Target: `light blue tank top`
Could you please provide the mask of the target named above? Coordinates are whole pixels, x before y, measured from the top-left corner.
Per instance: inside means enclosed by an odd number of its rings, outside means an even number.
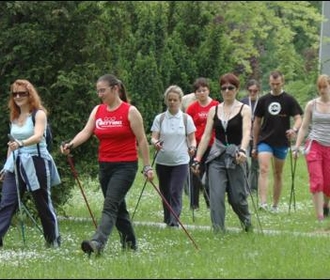
[[[22,126],[20,126],[14,123],[11,124],[11,128],[10,132],[13,137],[18,140],[24,140],[30,137],[34,134],[34,125],[32,120],[32,116],[30,115],[26,120],[25,124]],[[26,146],[20,148],[20,152],[29,153],[33,155],[38,153],[37,144]],[[44,136],[39,144],[40,149],[40,153],[48,152],[47,151],[47,146],[46,141]]]

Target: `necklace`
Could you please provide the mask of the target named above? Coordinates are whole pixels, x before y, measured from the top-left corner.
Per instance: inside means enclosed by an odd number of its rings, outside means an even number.
[[[235,100],[232,105],[231,105],[228,113],[226,115],[225,110],[225,101],[223,104],[221,120],[222,125],[225,132],[225,134],[228,126],[228,122],[232,113],[233,109],[234,108],[236,104],[236,100]]]

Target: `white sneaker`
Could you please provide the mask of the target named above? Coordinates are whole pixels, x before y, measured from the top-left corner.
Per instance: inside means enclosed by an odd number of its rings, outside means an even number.
[[[268,211],[268,207],[267,203],[263,203],[259,205],[259,210]]]
[[[276,214],[279,212],[278,207],[276,206],[272,206],[270,210],[271,213]]]

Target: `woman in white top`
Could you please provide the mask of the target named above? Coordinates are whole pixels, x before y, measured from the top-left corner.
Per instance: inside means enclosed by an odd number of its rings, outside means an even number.
[[[196,129],[192,119],[189,115],[186,115],[180,110],[183,94],[182,90],[179,86],[173,85],[166,89],[164,96],[164,100],[167,107],[166,112],[157,115],[154,120],[151,129],[152,133],[152,137],[151,141],[157,151],[156,164],[156,171],[159,182],[160,191],[171,207],[175,214],[179,217],[182,209],[182,200],[183,188],[188,172],[190,157],[194,155],[196,148],[196,144],[195,133]],[[164,222],[169,226],[178,226],[178,222],[175,216],[171,212],[163,200]]]

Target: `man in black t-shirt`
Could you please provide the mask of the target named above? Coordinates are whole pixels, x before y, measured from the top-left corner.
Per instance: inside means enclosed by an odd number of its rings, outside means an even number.
[[[273,195],[273,200],[271,210],[273,212],[277,212],[283,183],[282,177],[283,169],[290,142],[296,135],[301,125],[303,111],[296,99],[292,96],[283,90],[284,78],[281,72],[277,71],[272,71],[269,77],[269,83],[271,90],[268,94],[260,97],[255,112],[255,116],[253,130],[253,143],[252,156],[258,157],[260,170],[258,182],[259,195],[260,199],[260,209],[268,210],[267,201],[267,196],[268,178],[272,157],[273,159],[273,172],[274,176]],[[293,119],[293,125],[290,129],[290,124],[291,116]]]

